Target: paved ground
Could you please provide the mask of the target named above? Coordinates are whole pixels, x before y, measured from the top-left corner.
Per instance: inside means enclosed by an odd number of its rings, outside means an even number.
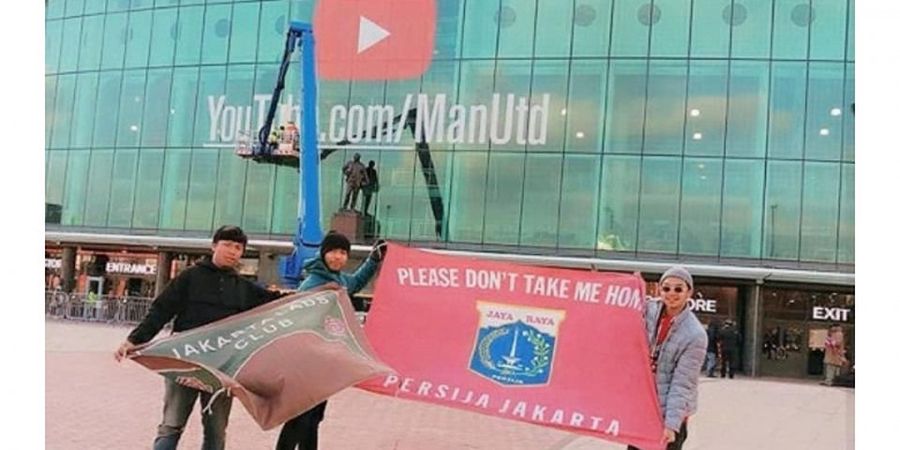
[[[150,448],[162,407],[162,378],[132,362],[116,364],[111,353],[129,330],[119,327],[46,321],[46,449],[94,449],[98,450]],[[751,449],[836,450],[854,449],[854,390],[825,387],[810,383],[743,379],[727,380],[703,378],[701,385],[700,412],[692,419],[685,450]],[[500,449],[604,450],[624,447],[595,439],[542,427],[431,405],[380,396],[349,388],[331,399],[320,433],[320,447],[329,450],[385,449],[402,450]],[[259,429],[239,403],[234,403],[227,443],[230,449],[273,449],[278,429],[266,432]],[[201,440],[199,410],[195,410],[182,441],[182,449],[199,449]]]

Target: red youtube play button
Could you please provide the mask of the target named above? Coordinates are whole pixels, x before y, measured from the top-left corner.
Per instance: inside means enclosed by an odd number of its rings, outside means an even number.
[[[326,79],[349,80],[380,80],[416,78],[425,72],[430,64],[434,45],[435,23],[435,0],[320,0],[315,11],[313,27],[317,45],[317,70],[319,77]]]

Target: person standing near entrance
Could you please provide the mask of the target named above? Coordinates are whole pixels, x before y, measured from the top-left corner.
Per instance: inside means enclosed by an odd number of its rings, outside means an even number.
[[[823,384],[831,386],[834,382],[834,378],[840,375],[841,369],[847,362],[842,326],[833,323],[828,330],[825,342],[825,352],[824,359],[825,379]]]
[[[213,235],[212,256],[181,272],[153,302],[147,315],[115,352],[115,357],[118,362],[138,345],[152,340],[165,324],[174,318],[173,332],[179,332],[189,330],[248,310],[282,296],[284,292],[267,290],[240,276],[236,270],[248,239],[238,226],[222,226]],[[225,433],[231,409],[232,396],[220,396],[210,403],[212,394],[177,384],[166,377],[163,415],[153,446],[153,450],[172,450],[177,448],[178,442],[199,394],[202,409],[210,408],[209,413],[202,414],[203,436],[203,450],[220,450],[225,448]]]
[[[718,355],[718,336],[720,327],[718,319],[713,319],[711,323],[708,325],[707,332],[707,341],[708,339],[707,353],[705,365],[705,371],[708,377],[715,377],[714,371],[717,365]]]
[[[318,257],[309,259],[303,264],[307,277],[297,289],[302,292],[310,290],[328,283],[334,283],[345,289],[350,297],[362,290],[375,274],[387,252],[387,247],[384,239],[376,242],[369,257],[352,274],[342,272],[348,262],[351,246],[349,239],[344,235],[331,230],[323,239]],[[311,409],[287,421],[283,426],[276,444],[276,450],[316,450],[318,446],[318,427],[324,417],[327,401],[324,401]]]
[[[662,440],[668,450],[680,450],[686,440],[688,417],[697,412],[699,380],[707,350],[707,335],[701,323],[687,305],[693,291],[692,275],[683,267],[675,266],[666,271],[660,279],[661,299],[652,299],[645,303],[644,317],[651,355],[651,367],[654,373],[664,429]],[[629,449],[638,449],[630,445]]]
[[[722,378],[734,378],[734,368],[737,364],[738,360],[738,352],[742,339],[740,332],[737,329],[735,322],[729,319],[725,321],[724,326],[719,334],[719,339],[722,355],[721,374]]]

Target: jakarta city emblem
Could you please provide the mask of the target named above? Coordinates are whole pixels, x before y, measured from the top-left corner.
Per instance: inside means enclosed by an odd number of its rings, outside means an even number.
[[[548,383],[551,376],[555,351],[561,323],[565,316],[565,311],[478,301],[476,306],[480,316],[479,325],[470,363],[469,369],[482,376],[503,385],[529,386],[544,385]]]

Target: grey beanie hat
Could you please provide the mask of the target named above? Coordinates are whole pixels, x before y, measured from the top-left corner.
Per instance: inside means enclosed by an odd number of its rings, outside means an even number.
[[[673,266],[666,271],[661,277],[659,281],[661,283],[666,279],[670,277],[678,278],[682,280],[687,284],[689,289],[693,289],[693,280],[691,275],[688,270],[681,266]]]

